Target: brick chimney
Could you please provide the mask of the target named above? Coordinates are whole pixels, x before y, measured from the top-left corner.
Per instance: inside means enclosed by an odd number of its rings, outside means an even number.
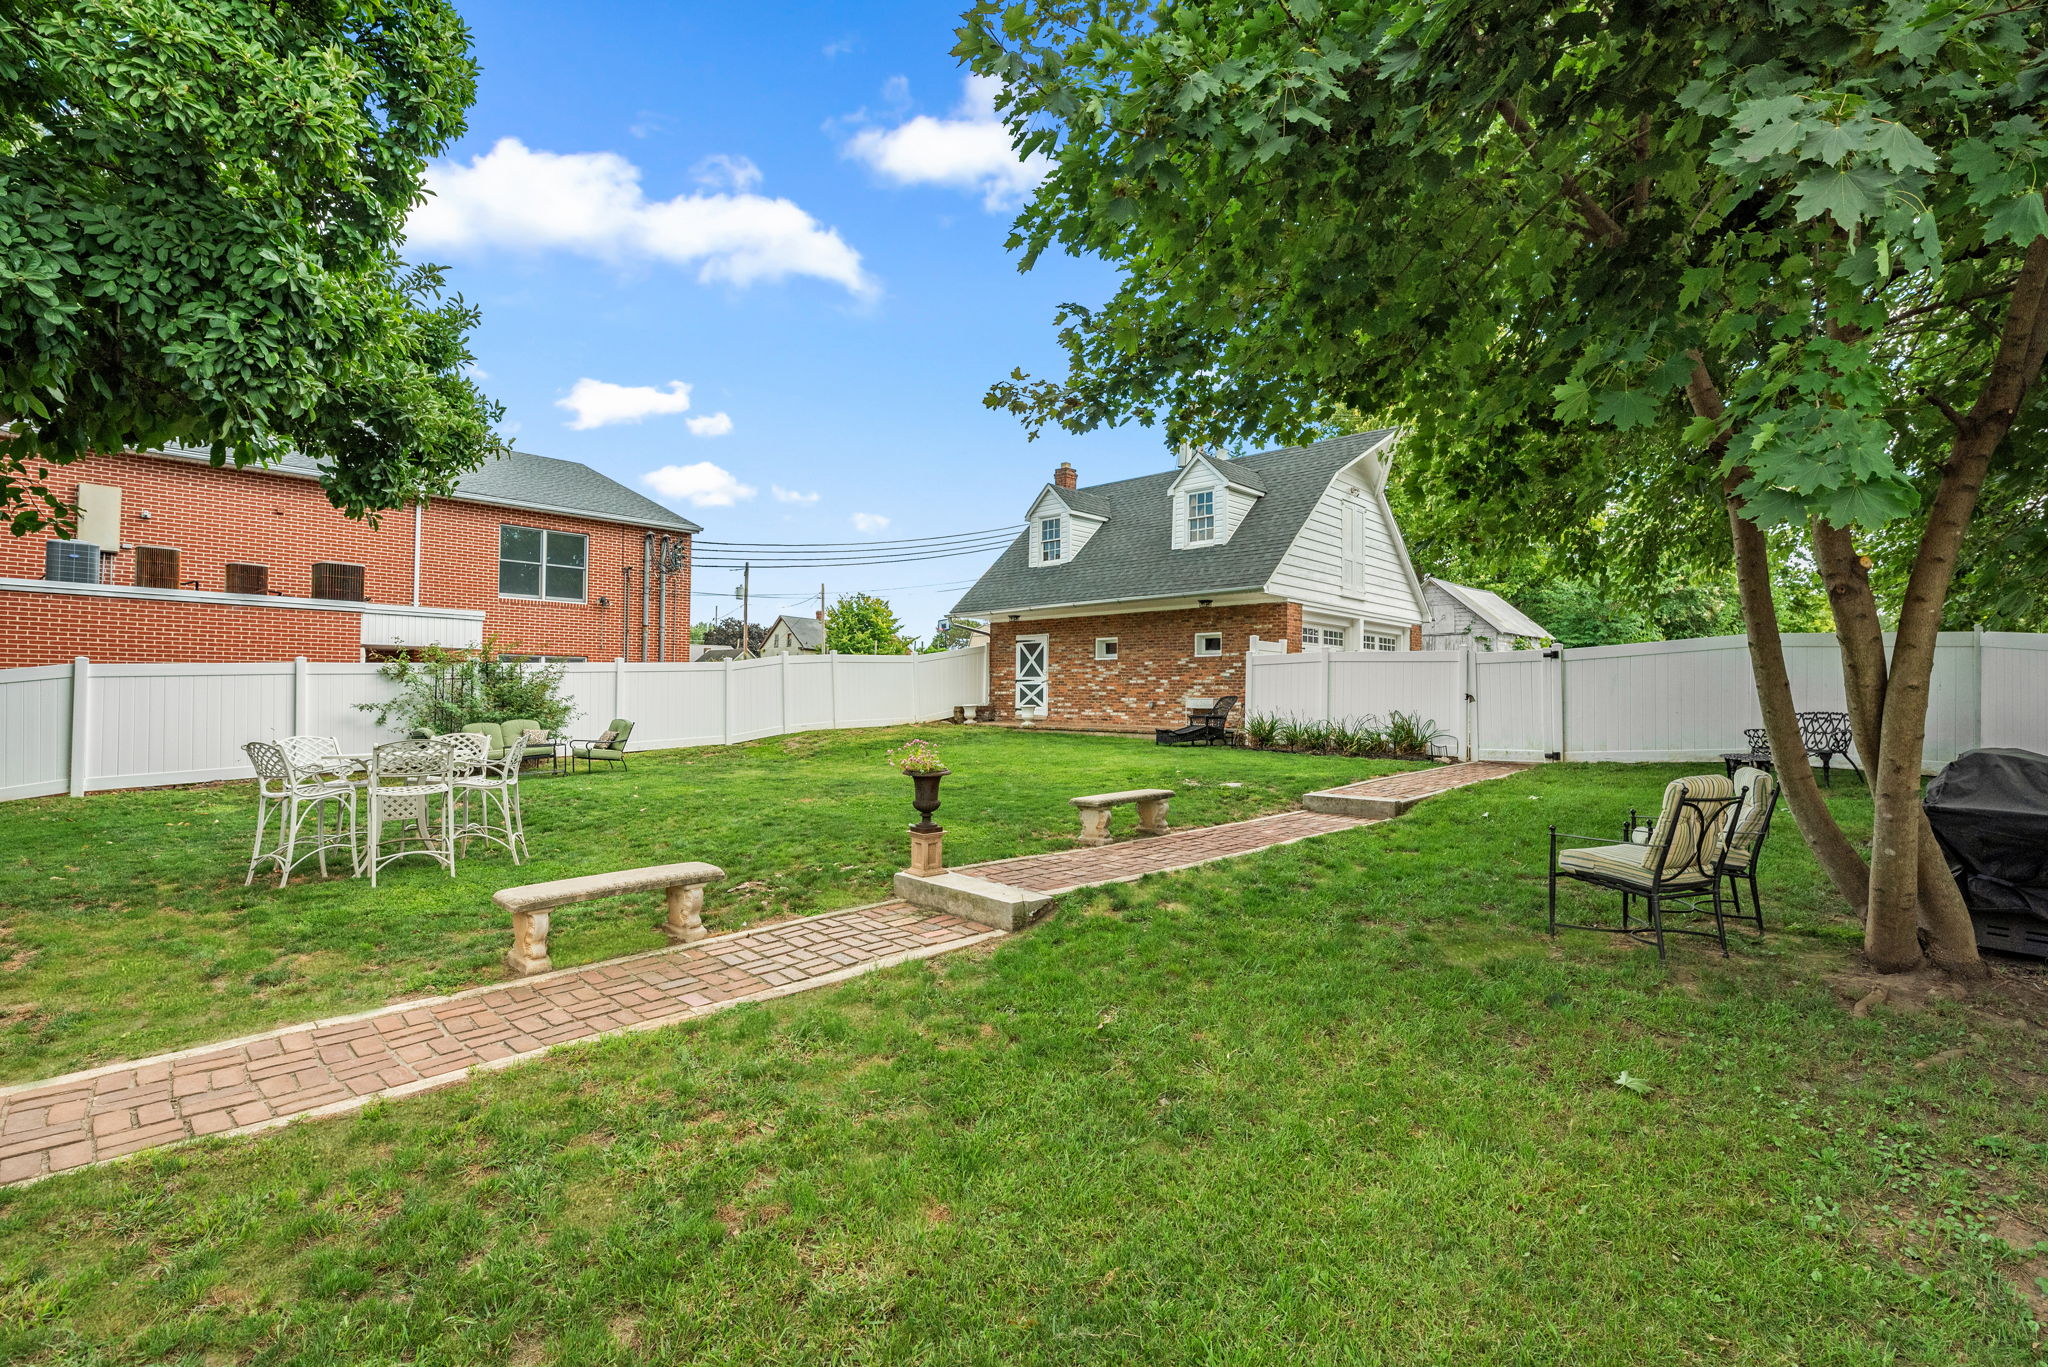
[[[1068,489],[1077,489],[1077,473],[1072,464],[1064,461],[1055,469],[1053,482],[1058,487]]]

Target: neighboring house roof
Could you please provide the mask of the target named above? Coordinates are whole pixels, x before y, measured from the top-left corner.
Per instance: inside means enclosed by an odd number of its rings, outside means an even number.
[[[954,613],[973,614],[1264,588],[1335,475],[1394,435],[1397,429],[1379,429],[1217,463],[1243,484],[1265,491],[1226,543],[1196,550],[1172,550],[1174,506],[1167,493],[1183,471],[1177,469],[1073,491],[1108,509],[1107,520],[1071,562],[1033,567],[1027,557],[1028,533],[1018,537],[953,608]]]
[[[695,533],[702,527],[582,463],[513,450],[493,458],[458,478],[454,497],[459,500],[598,519],[654,529]],[[292,451],[273,464],[243,468],[317,479],[320,466],[309,457]],[[170,446],[156,454],[187,460],[207,460],[208,448]]]
[[[707,646],[696,658],[696,662],[717,662],[737,658],[744,658],[736,647],[728,646]]]
[[[1426,582],[1440,589],[1461,603],[1476,616],[1499,632],[1507,635],[1546,638],[1551,636],[1547,629],[1517,609],[1498,594],[1490,591],[1433,578]]]
[[[783,614],[776,619],[775,627],[785,627],[799,646],[805,649],[822,649],[825,641],[825,624],[811,615]]]

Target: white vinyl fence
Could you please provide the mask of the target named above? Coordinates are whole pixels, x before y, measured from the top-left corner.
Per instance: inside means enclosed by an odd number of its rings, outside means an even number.
[[[347,751],[361,751],[397,735],[381,729],[356,705],[390,698],[394,688],[369,664],[307,662],[192,664],[95,664],[82,659],[72,664],[0,671],[0,800],[250,777],[242,743],[297,734],[333,735]],[[711,663],[590,663],[561,665],[574,710],[568,731],[593,736],[615,717],[633,720],[635,750],[723,744],[800,731],[899,724],[943,718],[957,706],[986,703],[986,647],[940,653],[896,656],[802,655]]]
[[[1440,747],[1474,759],[1641,761],[1709,760],[1743,747],[1743,729],[1761,726],[1745,638],[1719,637],[1554,651],[1254,654],[1247,658],[1246,713],[1332,720],[1410,712],[1432,719],[1448,734]],[[1935,662],[1925,757],[1930,771],[1973,747],[2007,746],[2048,752],[2048,635],[1986,632],[1942,633]],[[1840,711],[1846,707],[1837,642],[1830,634],[1793,634],[1784,639],[1795,705],[1800,711]]]

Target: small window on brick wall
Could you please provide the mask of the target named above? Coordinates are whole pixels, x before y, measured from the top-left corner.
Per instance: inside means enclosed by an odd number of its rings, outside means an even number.
[[[1118,639],[1114,637],[1108,638],[1095,638],[1094,645],[1094,656],[1095,660],[1112,661],[1118,659]]]
[[[135,554],[135,583],[137,587],[179,588],[179,551],[175,548],[152,546],[137,546]]]
[[[1194,655],[1198,657],[1207,657],[1220,656],[1223,652],[1223,635],[1219,632],[1200,632],[1194,636]]]
[[[316,562],[312,567],[311,594],[312,598],[357,601],[365,601],[364,570],[363,565],[332,562]]]

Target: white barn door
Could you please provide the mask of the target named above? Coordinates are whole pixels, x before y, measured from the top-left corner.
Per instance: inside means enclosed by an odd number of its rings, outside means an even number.
[[[1015,707],[1020,711],[1029,708],[1044,712],[1048,706],[1048,636],[1019,636],[1015,642]]]

